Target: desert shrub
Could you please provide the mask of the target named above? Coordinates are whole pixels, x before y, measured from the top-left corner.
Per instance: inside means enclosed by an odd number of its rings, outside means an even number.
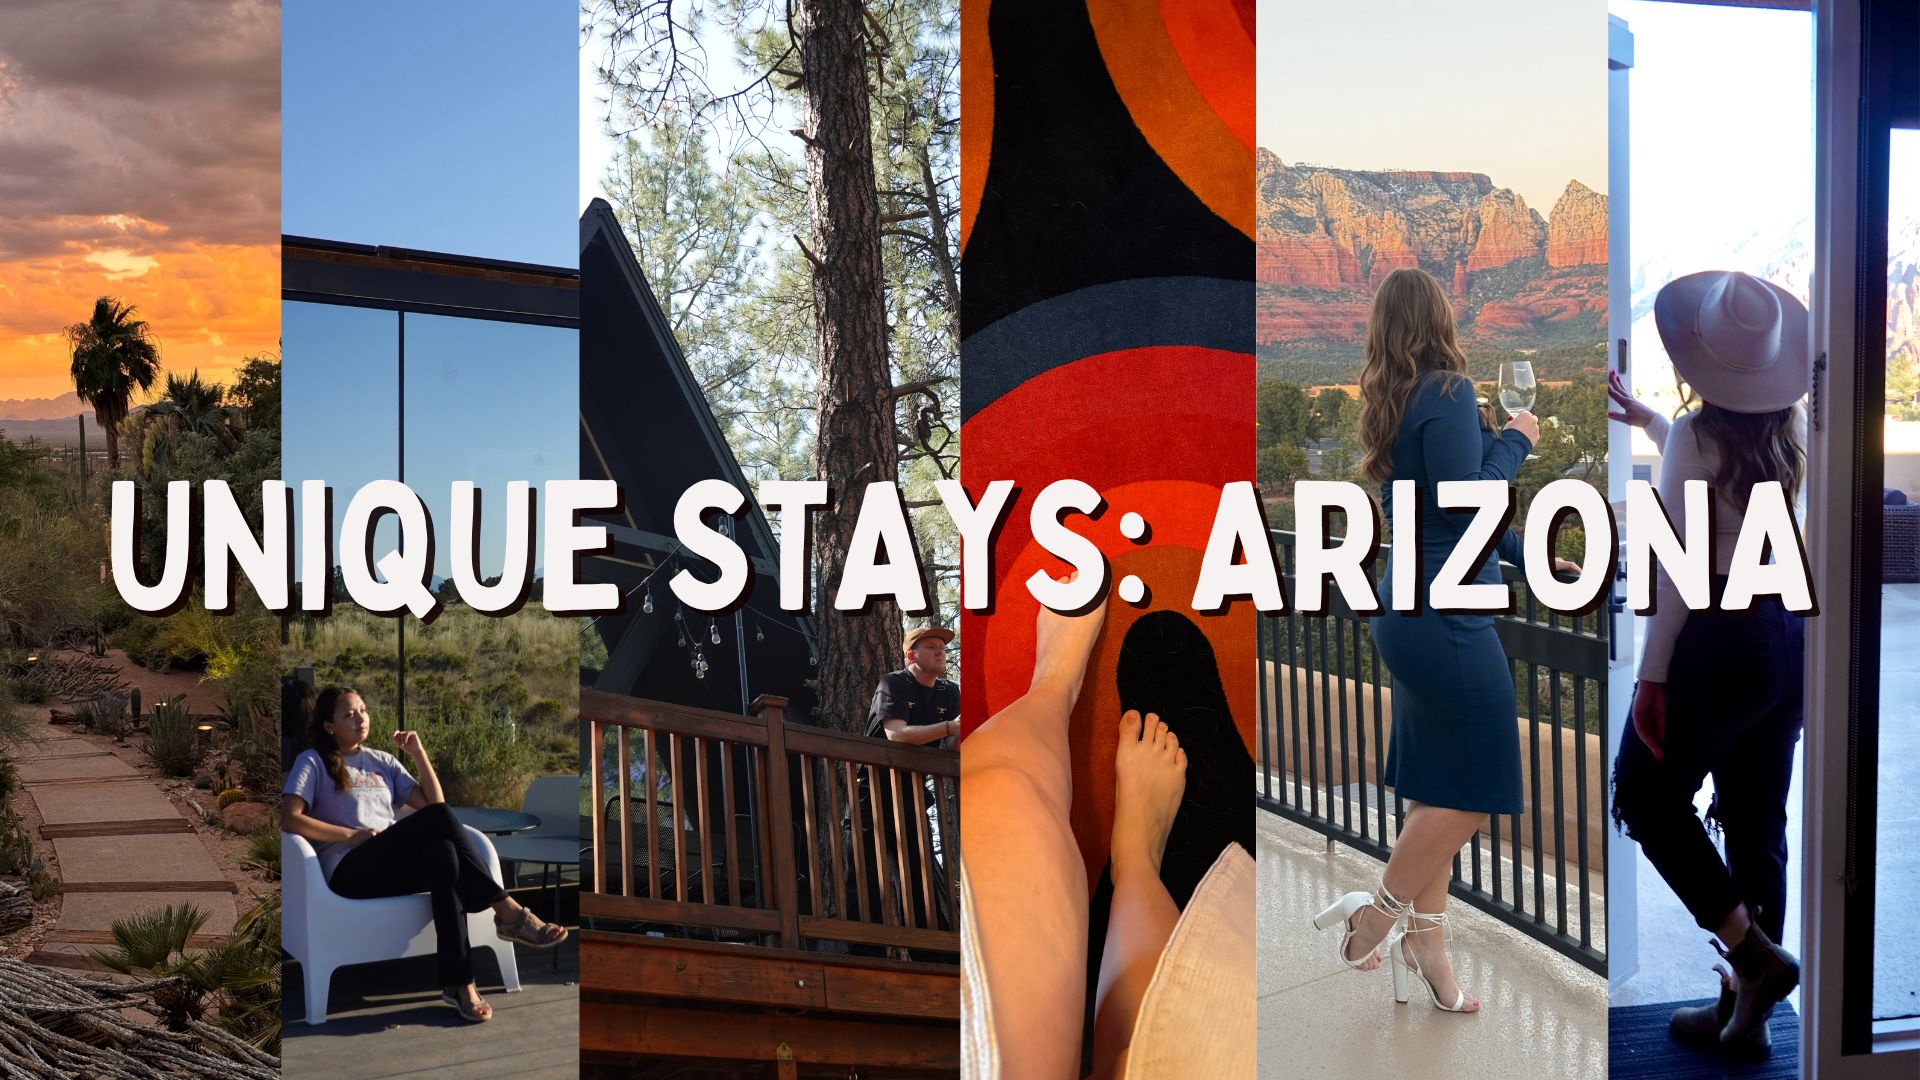
[[[62,893],[62,886],[59,879],[43,869],[37,861],[30,873],[30,895],[35,902],[44,902]]]
[[[419,733],[450,804],[517,808],[532,778],[543,770],[538,748],[520,734],[511,719],[493,719],[454,715],[445,715],[414,723],[411,728]],[[375,740],[390,752],[399,753],[388,733],[376,731]]]
[[[24,739],[27,733],[26,718],[16,706],[17,698],[13,687],[8,680],[0,679],[0,748],[17,743]]]
[[[9,694],[14,702],[21,704],[46,704],[50,699],[50,695],[45,686],[37,680],[22,676],[9,679],[4,692]]]
[[[145,615],[136,615],[111,632],[112,642],[124,651],[131,661],[149,669],[164,670],[167,665],[167,659],[164,653],[155,646],[163,620]]]
[[[126,714],[124,701],[109,695],[98,699],[79,703],[74,707],[74,716],[84,729],[90,732],[116,738],[124,737],[130,726]]]
[[[575,718],[580,666],[580,620],[557,618],[533,608],[499,620],[462,607],[450,607],[430,626],[407,625],[407,724],[413,728],[434,717],[499,717],[503,711],[519,722],[520,739],[536,760],[532,774],[573,771],[579,766]],[[357,688],[366,699],[376,734],[385,734],[398,726],[398,644],[393,622],[344,605],[325,618],[294,620],[282,658],[288,667],[312,666],[317,685],[345,684]],[[433,758],[444,773],[439,752]]]
[[[184,903],[147,912],[113,923],[111,948],[92,951],[92,958],[122,973],[176,980],[154,988],[153,1002],[169,1029],[185,1030],[191,1020],[206,1019],[251,1044],[277,1056],[280,1048],[280,896],[276,889],[241,916],[227,942],[210,949],[189,951],[188,942],[205,926],[206,914]],[[205,1051],[221,1052],[216,1044],[204,1043]]]
[[[280,833],[276,830],[251,836],[245,851],[238,860],[242,867],[266,874],[272,881],[280,878]]]
[[[201,760],[201,748],[198,742],[195,720],[186,707],[184,697],[177,697],[171,700],[155,704],[147,721],[149,755],[165,775],[179,777],[190,776]]]

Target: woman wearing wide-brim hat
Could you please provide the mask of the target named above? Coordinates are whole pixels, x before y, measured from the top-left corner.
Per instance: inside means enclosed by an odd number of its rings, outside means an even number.
[[[1769,1012],[1798,985],[1799,963],[1781,947],[1786,901],[1786,804],[1803,718],[1803,623],[1776,598],[1760,598],[1749,611],[1717,611],[1751,491],[1758,482],[1779,481],[1790,503],[1797,502],[1806,470],[1805,413],[1799,404],[1811,381],[1806,308],[1776,284],[1738,272],[1708,271],[1680,277],[1663,288],[1655,301],[1655,324],[1677,374],[1701,406],[1669,422],[1630,395],[1617,374],[1610,374],[1611,418],[1646,429],[1662,456],[1659,497],[1680,536],[1708,527],[1715,531],[1713,609],[1690,611],[1663,569],[1632,703],[1633,724],[1623,735],[1615,765],[1614,814],[1702,927],[1715,934],[1733,971],[1720,967],[1721,993],[1716,1004],[1677,1010],[1669,1027],[1674,1038],[1743,1055],[1767,1053]],[[1687,521],[1684,484],[1691,479],[1708,482],[1713,512],[1705,523]],[[1714,781],[1714,801],[1702,821],[1692,800],[1710,774]],[[1708,831],[1715,822],[1724,839],[1724,859]]]

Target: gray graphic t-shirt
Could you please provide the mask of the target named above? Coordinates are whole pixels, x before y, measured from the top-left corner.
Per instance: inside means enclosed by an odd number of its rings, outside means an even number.
[[[352,785],[343,791],[337,788],[320,755],[310,748],[297,757],[283,787],[283,795],[297,795],[305,801],[310,815],[327,823],[353,829],[370,828],[383,831],[395,822],[395,812],[417,787],[417,783],[394,755],[364,746],[343,758]],[[336,865],[351,848],[346,843],[319,843],[314,846],[324,874],[330,879]]]

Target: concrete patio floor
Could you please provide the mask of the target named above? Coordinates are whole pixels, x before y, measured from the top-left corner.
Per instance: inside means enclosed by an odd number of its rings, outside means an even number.
[[[1605,978],[1474,908],[1458,903],[1450,905],[1449,933],[1455,970],[1467,991],[1484,1002],[1479,1015],[1454,1015],[1435,1010],[1417,986],[1407,1006],[1394,1003],[1390,971],[1357,972],[1346,969],[1335,955],[1336,933],[1314,931],[1310,918],[1343,892],[1378,882],[1381,862],[1338,845],[1330,852],[1324,835],[1260,811],[1258,821],[1257,972],[1261,1077],[1448,1076],[1602,1079],[1606,1076],[1608,996]]]

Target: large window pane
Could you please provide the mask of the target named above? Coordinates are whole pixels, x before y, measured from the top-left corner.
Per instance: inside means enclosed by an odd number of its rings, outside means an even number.
[[[333,564],[340,565],[339,530],[354,492],[369,481],[399,478],[399,316],[393,311],[289,301],[283,304],[283,479],[296,487],[307,479],[325,480],[334,491],[331,533],[334,539]],[[297,618],[290,628],[286,658],[292,667],[314,667],[319,686],[343,681],[362,690],[377,725],[396,716],[399,693],[399,634],[394,622],[365,614],[337,595],[334,616],[325,619]],[[398,528],[389,516],[374,530],[374,562],[397,547]],[[304,560],[304,515],[296,495],[296,575]]]
[[[579,621],[552,617],[535,602],[505,620],[483,616],[460,603],[452,587],[451,482],[470,479],[482,492],[478,573],[484,578],[501,572],[504,555],[506,487],[511,480],[530,481],[543,501],[546,481],[578,477],[578,336],[575,330],[495,321],[410,314],[406,315],[405,478],[427,505],[440,536],[432,575],[448,605],[433,625],[408,627],[407,709],[410,725],[448,722],[441,737],[489,739],[495,748],[511,747],[520,767],[543,773],[578,772],[578,740],[571,715],[578,684]],[[536,538],[535,575],[544,572],[544,539]],[[503,789],[492,797],[517,799],[517,792]],[[524,784],[519,774],[503,768],[500,773]]]
[[[1876,1021],[1920,1016],[1920,951],[1909,921],[1900,917],[1920,884],[1920,803],[1913,794],[1920,785],[1920,581],[1920,455],[1920,130],[1896,130],[1891,133],[1888,239],[1888,308],[1884,485],[1906,504],[1886,506],[1883,530],[1887,571],[1882,588],[1881,688],[1880,692],[1873,1015]]]

